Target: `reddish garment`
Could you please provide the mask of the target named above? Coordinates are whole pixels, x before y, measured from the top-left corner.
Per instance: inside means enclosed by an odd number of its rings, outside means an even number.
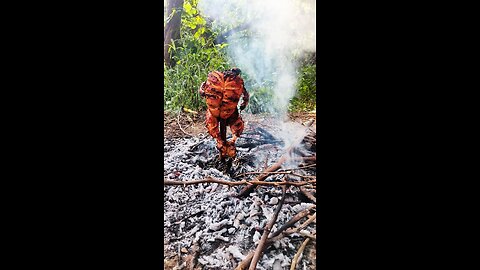
[[[233,157],[236,155],[235,142],[244,130],[244,123],[238,111],[237,105],[243,93],[243,101],[240,108],[242,110],[248,105],[249,95],[244,86],[243,80],[239,75],[240,72],[237,68],[223,72],[215,71],[209,73],[206,82],[202,83],[199,89],[200,95],[206,98],[207,109],[206,120],[206,126],[210,135],[217,140],[217,147],[220,151],[220,157],[226,156]],[[230,141],[226,141],[226,128],[224,128],[223,135],[220,126],[223,125],[229,125],[234,138]]]

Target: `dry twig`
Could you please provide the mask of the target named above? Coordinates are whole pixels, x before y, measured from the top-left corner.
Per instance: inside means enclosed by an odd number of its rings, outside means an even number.
[[[304,136],[301,137],[303,138],[301,138],[294,143],[287,149],[287,153],[282,156],[277,162],[268,168],[263,172],[266,174],[260,174],[262,175],[258,176],[256,180],[262,181],[263,180],[269,176],[270,175],[265,173],[267,173],[276,171],[281,168],[282,164],[289,159],[290,159],[290,155],[294,148],[298,145],[303,141]],[[241,197],[246,195],[250,193],[255,187],[256,186],[248,186],[244,188],[243,188],[236,197]],[[314,122],[310,120],[308,124],[307,122],[307,127],[308,127]],[[302,156],[302,160],[306,160],[313,157],[307,157],[303,158]],[[314,157],[316,161],[316,156],[314,156]],[[295,160],[297,159],[293,159],[291,160]]]
[[[249,270],[255,270],[259,259],[260,259],[261,254],[263,253],[267,238],[270,233],[271,230],[277,219],[279,213],[283,205],[285,198],[286,191],[286,187],[284,186],[283,185],[282,192],[282,197],[278,205],[276,210],[271,219],[269,223],[267,224],[260,241],[259,242],[256,249],[250,265]]]
[[[316,199],[314,195],[310,192],[308,191],[303,187],[299,187],[300,191],[309,199],[315,203],[316,203]]]
[[[298,213],[288,221],[275,232],[268,238],[272,241],[279,239],[280,239],[285,235],[291,233],[287,233],[283,234],[283,232],[287,229],[291,227],[297,222],[303,218],[310,214],[310,212],[317,206],[313,205]],[[282,237],[277,237],[280,236]]]
[[[313,214],[313,215],[309,217],[309,219],[302,224],[300,226],[293,229],[289,228],[291,229],[286,230],[287,235],[288,234],[290,234],[294,233],[299,232],[305,228],[311,223],[316,220],[316,213]]]
[[[302,231],[298,232],[298,233],[309,238],[313,240],[316,240],[316,235],[314,234],[310,234],[309,232],[305,231]]]
[[[316,167],[318,165],[316,164],[311,164],[302,166],[302,164],[300,164],[298,168],[294,168],[286,169],[278,170],[281,171],[291,171],[303,169],[312,167]]]
[[[186,132],[182,127],[180,123],[179,117],[180,119],[180,113],[178,113],[177,119],[177,123],[181,131],[185,134],[191,137],[195,137],[194,136]]]
[[[279,240],[285,236],[289,234],[289,233],[283,231],[286,229],[292,226],[297,222],[304,217],[306,217],[315,206],[316,205],[314,205],[300,212],[293,217],[288,221],[279,229],[268,238],[267,239],[264,247],[262,248],[265,250],[272,245],[275,241]],[[250,263],[254,255],[254,251],[252,251],[242,260],[235,270],[243,270],[250,265]]]
[[[306,238],[302,244],[299,249],[294,256],[290,269],[291,270],[295,270],[295,269],[297,262],[298,261],[300,256],[303,252],[303,251],[308,243],[310,239],[311,238]]]

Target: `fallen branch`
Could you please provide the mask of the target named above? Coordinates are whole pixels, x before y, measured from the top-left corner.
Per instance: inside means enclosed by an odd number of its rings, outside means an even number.
[[[252,259],[254,255],[254,252],[252,251],[239,263],[235,269],[236,270],[243,270],[247,268],[249,266]]]
[[[272,172],[273,172],[281,168],[282,164],[286,161],[287,157],[288,156],[284,155],[274,164],[265,170],[261,175],[256,178],[257,181],[261,181],[267,178],[270,174],[267,173]],[[255,186],[251,185],[253,186],[248,186],[242,189],[236,197],[242,197],[249,194],[253,189]]]
[[[266,226],[266,227],[256,249],[250,265],[249,270],[255,270],[257,264],[260,257],[263,252],[266,242],[267,239],[273,226],[277,219],[279,213],[283,205],[285,198],[286,188],[287,187],[283,186],[282,191],[282,197],[277,207],[277,208],[270,221]]]
[[[291,160],[296,161],[316,161],[316,155],[312,155],[314,156],[302,157],[296,157],[291,159]]]
[[[271,236],[272,237],[267,238],[265,245],[263,249],[265,250],[269,248],[274,242],[282,238],[288,234],[288,233],[284,232],[284,230],[292,226],[302,218],[308,215],[310,212],[315,206],[312,206],[308,208],[297,214],[293,217]],[[235,270],[244,270],[249,266],[252,259],[255,251],[251,251],[240,263]]]
[[[279,171],[291,171],[303,169],[312,167],[316,167],[318,165],[316,164],[311,164],[302,166],[302,164],[300,164],[298,168],[283,169]],[[307,158],[312,158],[310,157],[309,157]]]
[[[309,199],[315,203],[316,203],[316,199],[314,195],[310,192],[308,191],[303,187],[299,187],[300,191]]]
[[[268,173],[274,172],[281,168],[283,163],[288,160],[288,154],[285,154],[274,164],[261,173],[261,175],[256,178],[256,180],[261,181],[265,180],[270,174]],[[238,197],[242,197],[247,195],[256,187],[254,186],[248,186],[244,188],[236,195],[237,199]],[[296,161],[300,160],[301,161],[316,161],[318,157],[314,156],[309,156],[311,157],[305,157],[293,158],[290,160]],[[287,152],[288,153],[293,146],[291,146]]]
[[[276,238],[274,237],[282,236],[281,238],[283,237],[282,234],[285,230],[291,227],[297,222],[311,213],[311,211],[317,206],[313,205],[298,213],[288,221],[275,232],[271,235],[269,239],[273,240],[272,241]],[[286,233],[289,234],[291,233]]]
[[[286,230],[286,233],[289,234],[295,233],[299,232],[304,229],[311,223],[316,220],[316,213],[314,213],[309,219],[302,224],[300,226],[293,229],[289,228],[291,229]]]
[[[188,133],[184,130],[183,129],[181,125],[179,120],[180,116],[180,113],[178,113],[177,119],[177,123],[181,131],[185,134],[191,137],[195,137],[194,136]]]
[[[286,171],[272,172],[264,172],[266,171],[260,172],[248,172],[237,175],[236,177],[247,176],[245,175],[262,174],[266,174],[270,175],[277,174],[291,174],[291,175],[300,177],[305,178],[316,178],[316,176],[302,175],[297,174],[292,172],[293,171],[284,170]]]
[[[290,171],[273,172],[267,172],[267,173],[265,171],[261,172],[248,172],[237,175],[234,177],[239,177],[249,175],[256,174],[288,174],[292,172]]]
[[[302,244],[299,249],[294,256],[290,269],[291,270],[295,270],[295,269],[297,262],[298,261],[300,256],[303,252],[310,239],[311,238],[306,238]]]
[[[261,181],[268,177],[270,175],[267,173],[276,171],[281,168],[282,164],[289,159],[291,159],[290,156],[294,148],[298,145],[303,141],[304,136],[301,137],[303,138],[301,138],[294,143],[287,149],[287,153],[282,156],[277,162],[265,170],[263,175],[258,176],[256,180]],[[256,186],[248,186],[244,188],[235,196],[238,197],[242,197],[249,194],[255,187]],[[312,156],[314,157],[303,157],[299,159],[301,160],[309,160],[313,158],[316,162],[316,156]],[[307,127],[308,127],[314,122],[310,120],[308,124],[307,122]],[[300,158],[292,158],[292,160],[297,160]]]
[[[302,231],[298,232],[298,233],[309,238],[313,240],[316,240],[316,235],[308,233],[309,232],[303,231]]]

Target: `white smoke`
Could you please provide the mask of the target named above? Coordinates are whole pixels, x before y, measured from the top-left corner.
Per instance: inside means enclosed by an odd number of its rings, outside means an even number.
[[[264,0],[258,1],[236,0],[199,0],[197,7],[203,16],[211,18],[217,28],[221,31],[242,25],[248,25],[247,31],[250,35],[243,38],[240,34],[229,36],[227,40],[228,46],[226,50],[237,66],[246,74],[253,85],[261,86],[268,83],[273,87],[274,97],[273,103],[282,116],[286,114],[290,100],[295,94],[295,85],[297,81],[297,71],[298,67],[294,59],[307,52],[314,52],[316,45],[316,27],[315,0]]]

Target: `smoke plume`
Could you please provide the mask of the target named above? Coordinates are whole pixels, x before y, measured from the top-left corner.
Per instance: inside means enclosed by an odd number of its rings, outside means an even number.
[[[298,57],[307,52],[314,52],[316,47],[315,0],[268,0],[256,1],[236,0],[232,1],[218,0],[199,0],[198,7],[202,15],[211,18],[219,31],[245,25],[247,30],[227,37],[227,52],[239,68],[248,75],[249,83],[255,87],[270,86],[273,90],[275,111],[279,112],[283,116],[287,111],[290,100],[295,94],[295,85],[297,81],[297,72],[298,66],[295,61],[295,57]]]

